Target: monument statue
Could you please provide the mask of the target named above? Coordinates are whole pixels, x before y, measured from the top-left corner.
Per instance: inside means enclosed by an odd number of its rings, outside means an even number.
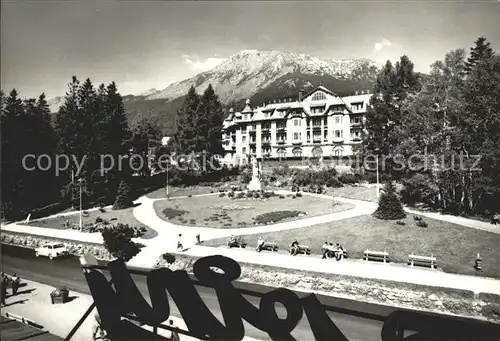
[[[260,180],[262,169],[262,167],[257,160],[256,157],[253,156],[251,160],[252,172],[252,178],[250,182],[247,187],[248,190],[256,191],[260,191],[261,189],[261,184]]]

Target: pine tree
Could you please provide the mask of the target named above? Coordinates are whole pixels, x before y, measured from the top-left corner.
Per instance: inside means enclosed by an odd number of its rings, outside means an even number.
[[[386,220],[394,220],[406,218],[406,214],[404,210],[400,200],[397,195],[394,183],[390,180],[384,187],[379,200],[379,205],[377,209],[372,215],[376,218]]]
[[[131,187],[130,187],[126,178],[122,178],[122,179],[118,188],[115,202],[113,205],[113,209],[116,210],[127,208],[133,206],[132,193]]]
[[[222,129],[224,118],[224,114],[223,109],[218,97],[215,93],[211,84],[209,84],[202,96],[200,102],[200,108],[198,118],[195,127],[197,130],[197,152],[206,152],[208,157],[215,155],[220,155],[223,153],[222,140]]]
[[[23,125],[24,108],[22,100],[18,96],[17,90],[13,89],[5,100],[2,111],[1,138],[2,145],[1,162],[1,179],[2,215],[9,218],[10,217],[16,218],[23,214],[21,207],[22,201],[21,199],[26,191],[26,187],[19,175],[22,170],[23,146],[23,134],[21,134]]]
[[[177,111],[176,120],[176,131],[173,138],[174,142],[173,141],[175,151],[179,154],[188,154],[197,150],[196,145],[197,141],[196,137],[197,135],[197,131],[195,126],[195,122],[198,122],[199,109],[201,104],[199,95],[196,92],[195,88],[192,86],[189,90],[187,95],[184,100],[183,106]]]
[[[466,73],[470,73],[480,60],[486,60],[490,58],[494,55],[494,52],[490,45],[490,42],[487,42],[486,37],[479,37],[475,42],[475,46],[470,49],[470,55],[466,63],[465,68]]]

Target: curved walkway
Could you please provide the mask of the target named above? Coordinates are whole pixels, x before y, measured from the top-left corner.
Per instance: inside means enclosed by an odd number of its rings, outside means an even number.
[[[377,204],[344,198],[339,198],[335,197],[334,200],[354,205],[354,208],[348,209],[344,211],[287,222],[255,227],[243,228],[220,229],[203,227],[196,227],[177,225],[166,221],[158,217],[154,208],[154,201],[169,200],[165,198],[153,199],[144,196],[138,199],[141,204],[133,210],[134,217],[142,223],[157,231],[158,236],[143,243],[147,245],[141,252],[128,263],[131,265],[142,267],[151,266],[151,259],[157,260],[163,253],[176,251],[178,235],[182,233],[181,242],[185,248],[190,248],[196,245],[196,235],[199,234],[202,240],[206,240],[218,238],[228,237],[232,235],[247,235],[302,228],[304,227],[346,219],[357,216],[369,214],[373,213],[377,206]],[[314,196],[328,200],[332,200],[331,196],[318,194],[302,193],[306,195]],[[279,190],[274,192],[280,194],[292,194],[290,191]],[[195,195],[200,196],[218,195],[218,193]]]

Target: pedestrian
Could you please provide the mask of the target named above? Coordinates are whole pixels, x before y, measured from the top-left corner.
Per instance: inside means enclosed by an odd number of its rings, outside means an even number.
[[[257,247],[256,249],[259,253],[263,248],[264,244],[264,240],[261,235],[258,240]]]
[[[7,291],[8,279],[4,272],[1,273],[0,288],[0,302],[1,306],[5,306],[6,305],[6,301],[5,301],[7,293]]]
[[[94,340],[101,339],[105,340],[106,338],[104,329],[102,327],[102,322],[100,316],[98,312],[97,311],[94,315],[94,323],[92,329],[92,339]]]
[[[180,341],[180,339],[179,334],[175,331],[171,331],[170,338],[171,341]],[[177,328],[177,327],[174,323],[172,319],[170,319],[169,322],[169,327],[173,328]]]
[[[12,288],[12,294],[13,296],[17,294],[20,282],[20,278],[14,273],[11,279],[12,280],[11,284]]]
[[[178,235],[177,250],[179,251],[183,251],[183,246],[181,240],[182,234],[180,234]]]

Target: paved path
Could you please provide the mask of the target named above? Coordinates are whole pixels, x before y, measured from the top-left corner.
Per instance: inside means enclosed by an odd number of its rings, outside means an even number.
[[[370,214],[376,209],[376,204],[343,198],[335,198],[337,201],[354,205],[354,207],[344,211],[292,221],[263,226],[244,228],[221,229],[202,227],[194,227],[178,225],[165,221],[158,216],[154,209],[154,202],[168,199],[152,199],[145,197],[141,197],[138,201],[140,205],[134,208],[133,213],[135,218],[144,224],[154,229],[158,232],[158,236],[144,243],[148,246],[142,250],[141,253],[134,257],[128,264],[141,267],[148,267],[153,266],[156,261],[163,253],[175,251],[179,239],[178,235],[182,234],[181,241],[182,245],[187,248],[194,246],[196,243],[196,235],[200,233],[200,239],[205,240],[227,237],[233,235],[248,235],[294,229],[341,220],[361,215]],[[316,194],[305,193],[303,194],[322,198],[328,200],[332,200],[331,196]],[[293,192],[285,191],[274,191],[278,194],[290,194]],[[218,193],[204,194],[199,196],[218,195]]]
[[[415,268],[397,264],[388,264],[347,259],[338,262],[333,260],[323,259],[301,255],[296,256],[267,252],[256,253],[253,249],[231,249],[223,247],[216,248],[196,245],[184,253],[192,256],[201,257],[218,254],[229,257],[238,262],[243,262],[287,268],[297,270],[313,271],[358,277],[409,283],[439,287],[445,287],[464,290],[470,290],[477,293],[482,292],[500,295],[500,280],[491,278],[471,276],[447,273],[431,269]]]

